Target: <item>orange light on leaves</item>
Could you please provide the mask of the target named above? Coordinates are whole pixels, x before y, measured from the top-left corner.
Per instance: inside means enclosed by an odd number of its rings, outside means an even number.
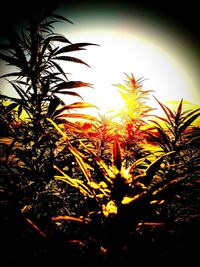
[[[110,201],[105,205],[103,203],[102,207],[104,216],[108,217],[108,216],[112,214],[115,215],[117,214],[117,206],[116,206],[114,201],[112,200]]]

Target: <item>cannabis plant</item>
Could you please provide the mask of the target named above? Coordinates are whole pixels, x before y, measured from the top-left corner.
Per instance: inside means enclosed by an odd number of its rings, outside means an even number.
[[[124,156],[127,162],[133,162],[146,154],[143,152],[142,146],[145,142],[145,133],[143,130],[145,125],[147,125],[147,121],[149,114],[153,109],[146,102],[149,98],[149,96],[152,90],[147,90],[143,89],[143,85],[144,79],[140,78],[141,79],[136,80],[133,74],[129,75],[125,74],[126,78],[123,84],[115,84],[124,102],[123,110],[117,110],[114,115],[120,120],[121,126],[121,147],[123,148]]]
[[[171,159],[170,164],[174,164],[174,170],[179,169],[179,172],[187,175],[192,174],[195,169],[194,160],[197,160],[198,149],[199,137],[199,132],[198,128],[194,127],[194,122],[200,115],[200,108],[191,110],[182,111],[183,100],[181,100],[176,110],[172,110],[168,107],[156,99],[159,104],[164,112],[165,117],[155,116],[155,120],[150,120],[154,125],[154,127],[149,129],[148,133],[151,137],[154,142],[160,147],[161,151],[166,153],[171,151],[175,151],[174,155]]]
[[[92,240],[96,240],[100,247],[103,247],[110,257],[116,258],[116,252],[123,247],[131,231],[136,232],[139,228],[145,224],[154,225],[165,223],[160,221],[164,218],[160,216],[161,210],[166,207],[173,197],[175,188],[181,183],[183,178],[178,176],[176,178],[166,179],[168,171],[165,165],[170,168],[168,161],[173,157],[174,151],[167,152],[153,159],[153,155],[149,158],[141,158],[127,167],[125,162],[122,158],[122,152],[119,143],[115,138],[113,141],[112,161],[110,164],[106,162],[100,157],[96,153],[91,147],[80,140],[79,150],[72,146],[70,141],[65,132],[54,122],[50,120],[63,138],[79,167],[80,171],[76,171],[73,176],[69,176],[67,172],[56,165],[54,165],[56,172],[55,179],[63,182],[78,190],[85,198],[85,204],[88,209],[82,209],[82,213],[78,212],[75,216],[69,213],[65,214],[63,213],[52,218],[53,222],[66,221],[66,222],[73,221],[90,225],[91,229]],[[92,229],[96,229],[94,234]],[[112,252],[115,251],[115,256]]]
[[[51,118],[60,124],[65,123],[69,128],[74,126],[67,118],[84,118],[88,119],[88,116],[81,114],[72,114],[70,110],[83,108],[93,106],[81,101],[66,105],[62,99],[62,95],[82,98],[79,94],[73,91],[74,88],[91,87],[90,83],[79,81],[69,81],[68,76],[64,69],[62,62],[68,62],[88,65],[80,59],[69,55],[70,52],[84,50],[86,46],[94,45],[90,43],[72,43],[63,35],[54,32],[54,23],[63,22],[71,23],[68,19],[53,13],[49,15],[48,12],[39,12],[31,15],[27,21],[15,28],[8,28],[6,35],[7,42],[0,45],[1,50],[0,59],[9,65],[13,67],[13,71],[0,77],[7,80],[14,90],[16,96],[0,95],[1,103],[1,124],[4,130],[3,134],[10,138],[11,142],[2,145],[4,154],[1,163],[3,168],[8,173],[8,177],[3,181],[8,192],[12,191],[13,201],[17,207],[17,214],[33,211],[34,216],[41,217],[41,214],[47,214],[50,206],[58,203],[59,195],[56,185],[52,180],[54,173],[53,165],[57,162],[58,166],[64,156],[65,163],[71,164],[70,158],[59,150],[62,146],[62,140],[60,141],[57,132],[47,119]],[[52,196],[53,201],[49,201],[49,196]]]
[[[200,142],[199,128],[193,125],[195,121],[200,115],[200,108],[196,109],[183,111],[183,100],[181,100],[176,110],[172,110],[155,98],[158,103],[164,112],[165,116],[154,116],[155,120],[150,120],[154,125],[148,129],[147,133],[150,137],[152,142],[157,148],[157,152],[165,153],[169,153],[170,151],[174,151],[173,155],[168,160],[165,167],[167,171],[165,175],[165,179],[172,179],[179,177],[182,181],[177,192],[174,192],[175,196],[174,200],[168,208],[168,213],[173,214],[173,220],[179,219],[185,216],[184,214],[188,212],[180,208],[184,202],[184,199],[189,198],[192,203],[196,196],[195,192],[198,187],[198,183],[196,182],[199,178],[200,163],[199,160],[199,140]],[[190,207],[189,200],[186,206]],[[180,212],[181,209],[182,215]]]

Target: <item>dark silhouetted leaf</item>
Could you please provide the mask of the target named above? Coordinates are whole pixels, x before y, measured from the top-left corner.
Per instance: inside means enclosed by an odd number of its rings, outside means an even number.
[[[57,19],[69,22],[69,23],[73,24],[73,22],[72,22],[63,16],[56,14],[52,14],[51,16]]]
[[[56,89],[51,90],[51,91],[56,92],[60,91],[62,88],[62,90],[64,89],[66,90],[74,88],[85,87],[91,87],[93,86],[89,83],[84,82],[80,81],[71,81],[67,82],[64,82],[57,85],[56,84]]]
[[[60,100],[58,97],[54,97],[54,98],[50,100],[50,104],[49,104],[47,116],[51,117],[53,113],[54,113],[56,109],[59,105],[61,101]]]
[[[95,45],[97,44],[87,43],[76,43],[74,44],[73,44],[63,47],[54,53],[54,55],[56,55],[67,52],[71,52],[76,51],[85,50],[85,48],[83,48],[83,47],[91,45]]]
[[[17,103],[13,103],[9,104],[6,108],[6,113],[11,111],[16,108],[19,104]]]
[[[81,60],[74,57],[66,56],[58,56],[56,57],[52,57],[53,60],[55,60],[67,61],[75,63],[83,64],[89,67],[90,67],[88,64]]]

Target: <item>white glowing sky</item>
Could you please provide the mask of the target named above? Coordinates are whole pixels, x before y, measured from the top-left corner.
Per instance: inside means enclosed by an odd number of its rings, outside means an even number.
[[[76,90],[84,99],[84,101],[97,105],[103,113],[110,109],[114,109],[119,108],[122,102],[117,92],[117,88],[112,84],[123,83],[125,78],[124,73],[129,74],[133,73],[136,79],[144,78],[143,88],[147,90],[154,90],[154,95],[162,102],[169,100],[179,100],[182,98],[195,104],[199,104],[200,96],[198,88],[200,79],[198,73],[200,65],[193,52],[193,48],[188,40],[171,25],[160,21],[155,21],[152,16],[146,17],[136,12],[131,16],[126,14],[103,12],[85,12],[79,13],[62,10],[62,14],[72,21],[74,25],[63,23],[56,26],[56,32],[63,34],[73,43],[80,42],[87,42],[97,44],[101,46],[88,46],[86,51],[73,52],[73,56],[81,59],[91,66],[91,69],[84,65],[71,63],[65,63],[66,72],[70,73],[69,80],[80,80],[94,84],[94,89],[86,88]],[[155,101],[152,96],[152,105],[156,105]],[[80,100],[73,98],[73,102]]]
[[[94,84],[94,89],[79,89],[79,92],[86,102],[90,102],[100,107],[102,112],[120,107],[121,100],[117,92],[117,88],[112,85],[124,82],[125,77],[124,73],[129,74],[133,73],[136,79],[144,77],[143,89],[156,91],[152,94],[157,97],[160,101],[175,100],[179,100],[182,98],[195,104],[199,104],[200,97],[198,89],[199,81],[199,77],[198,72],[199,68],[199,64],[194,55],[189,41],[176,31],[160,21],[158,24],[144,17],[134,16],[118,16],[117,13],[110,16],[107,14],[92,14],[90,18],[88,13],[72,18],[74,25],[69,25],[66,27],[60,26],[59,30],[72,42],[91,42],[101,46],[88,46],[86,51],[73,53],[73,55],[83,60],[91,66],[91,69],[85,66],[74,64],[69,64],[70,79],[76,79],[85,81]],[[155,100],[151,97],[151,104],[156,105]]]

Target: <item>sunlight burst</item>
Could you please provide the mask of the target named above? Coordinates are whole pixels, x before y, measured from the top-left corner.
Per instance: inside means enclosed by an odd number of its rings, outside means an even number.
[[[133,19],[121,17],[102,17],[98,16],[94,19],[93,23],[85,17],[80,15],[76,24],[70,28],[71,32],[70,38],[72,42],[81,42],[86,40],[88,42],[98,44],[99,46],[88,47],[87,51],[78,51],[76,54],[92,68],[88,68],[84,65],[74,66],[66,66],[68,72],[73,73],[69,78],[78,79],[94,84],[94,89],[86,89],[79,91],[84,100],[92,103],[100,108],[97,112],[104,113],[114,109],[122,109],[124,104],[117,90],[112,84],[123,83],[125,73],[129,74],[133,73],[136,79],[144,78],[144,88],[147,90],[154,90],[154,94],[159,100],[163,102],[171,100],[178,101],[182,98],[190,102],[198,104],[200,97],[197,88],[199,78],[197,74],[198,65],[190,51],[189,45],[178,34],[171,29],[171,35],[168,34],[169,30],[166,26],[156,26],[141,18]],[[156,103],[153,97],[150,96],[149,103],[156,107]],[[66,29],[61,27],[60,29],[63,34],[67,36]],[[184,47],[180,42],[184,42]],[[96,110],[91,110],[92,114]]]

